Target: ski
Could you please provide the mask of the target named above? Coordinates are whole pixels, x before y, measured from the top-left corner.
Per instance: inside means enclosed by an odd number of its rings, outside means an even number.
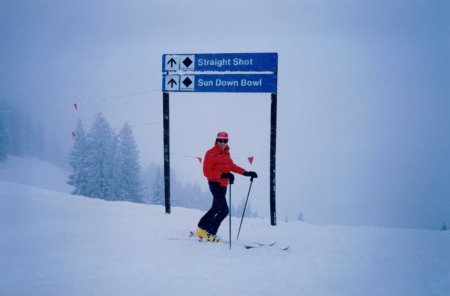
[[[247,249],[262,248],[274,248],[279,250],[288,251],[290,247],[291,246],[281,247],[275,246],[275,245],[277,242],[276,241],[272,243],[263,243],[255,242],[255,243],[251,245],[249,244],[243,246]]]
[[[189,231],[189,234],[187,238],[173,237],[171,237],[167,238],[167,239],[175,241],[193,241],[202,242],[206,242],[206,240],[202,237],[197,237],[193,231]]]
[[[258,242],[248,243],[238,244],[237,246],[243,247],[246,249],[264,248],[277,250],[288,251],[290,248],[290,246],[282,247],[277,246],[277,241],[273,241],[275,242],[268,243],[264,243]],[[201,237],[198,237],[194,231],[189,231],[188,237],[186,238],[168,238],[169,240],[182,241],[196,241],[202,243],[221,243],[226,244],[229,242],[227,241],[222,240],[215,242],[208,242],[205,238]]]
[[[267,244],[263,243],[255,242],[256,245],[257,243],[257,245],[262,247],[263,246],[270,246],[270,247],[274,246],[277,242],[278,241],[273,241],[275,242]]]
[[[263,246],[247,245],[243,246],[247,249],[263,248],[265,247]],[[272,247],[278,250],[287,251],[289,250],[290,246],[285,246],[287,247],[280,247],[282,248],[274,247]]]

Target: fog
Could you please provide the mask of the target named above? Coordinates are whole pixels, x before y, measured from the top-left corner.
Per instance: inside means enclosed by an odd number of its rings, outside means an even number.
[[[318,224],[373,225],[397,227],[438,229],[444,221],[450,222],[450,43],[450,3],[446,1],[267,1],[166,1],[1,1],[0,6],[0,28],[1,44],[0,98],[14,102],[27,110],[44,128],[47,142],[57,146],[62,155],[67,155],[73,144],[71,132],[80,118],[88,128],[99,111],[118,130],[126,121],[131,125],[139,147],[142,166],[163,162],[162,125],[161,59],[163,54],[174,53],[278,52],[277,217],[293,221],[302,212],[306,222]],[[252,187],[251,204],[260,216],[269,216],[269,177],[270,94],[212,93],[170,93],[171,165],[179,180],[198,183],[207,191],[207,185],[198,160],[213,144],[216,132],[225,130],[230,134],[231,153],[236,163],[260,175]],[[240,201],[247,193],[248,179],[238,176],[232,198]],[[255,156],[253,166],[248,161],[247,156]]]

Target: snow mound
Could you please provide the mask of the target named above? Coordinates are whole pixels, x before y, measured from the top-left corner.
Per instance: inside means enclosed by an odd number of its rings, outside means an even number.
[[[110,202],[71,195],[0,180],[0,295],[9,295],[232,295],[448,295],[450,284],[449,252],[450,238],[447,232],[416,230],[402,230],[371,227],[312,226],[301,222],[281,223],[275,227],[269,225],[269,220],[247,218],[244,222],[239,241],[234,240],[231,251],[227,244],[203,243],[188,238],[187,232],[194,228],[203,212],[175,207],[170,215],[165,214],[163,207],[125,202]],[[243,247],[245,242],[277,242],[275,246],[290,246],[288,252],[269,247],[248,250]],[[228,223],[224,223],[219,234],[228,239]],[[232,219],[234,237],[239,225],[239,219]]]

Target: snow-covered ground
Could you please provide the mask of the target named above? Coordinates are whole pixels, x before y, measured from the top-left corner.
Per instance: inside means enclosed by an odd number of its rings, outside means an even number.
[[[40,160],[34,157],[19,157],[9,156],[4,163],[0,163],[0,180],[29,185],[41,188],[50,189],[61,192],[70,193],[74,188],[66,183],[68,178],[69,173],[66,171],[48,162]]]
[[[49,189],[16,183],[21,179],[17,176],[14,181],[0,181],[0,295],[239,295],[443,295],[450,295],[450,236],[448,232],[436,231],[392,229],[370,227],[314,226],[299,222],[286,223],[280,222],[275,228],[266,219],[246,219],[238,242],[234,240],[231,252],[227,244],[201,243],[187,239],[187,232],[194,227],[203,212],[175,207],[168,216],[162,207],[124,202],[112,202],[75,196]],[[290,246],[288,252],[269,247],[246,250],[242,244],[254,242],[277,242],[275,246]],[[228,219],[219,232],[224,238],[228,238]],[[239,225],[239,219],[232,219],[234,237]],[[3,165],[1,178],[10,165]]]

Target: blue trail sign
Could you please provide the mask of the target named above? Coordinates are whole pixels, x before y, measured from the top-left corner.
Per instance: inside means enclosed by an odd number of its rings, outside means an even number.
[[[277,91],[278,53],[215,53],[211,54],[163,54],[162,59],[162,73],[163,106],[164,180],[166,213],[170,213],[170,167],[169,112],[169,92],[225,92],[248,93],[271,93],[270,140],[270,205],[271,225],[276,225],[276,188],[275,184],[276,164]],[[230,249],[231,247],[231,227],[230,229]]]
[[[162,72],[173,71],[209,72],[224,72],[228,71],[235,72],[277,72],[278,57],[278,53],[218,53],[216,54],[164,54],[162,61]]]
[[[277,76],[274,74],[190,74],[180,75],[176,74],[172,75],[163,75],[163,91],[168,92],[237,92],[244,93],[248,92],[253,93],[277,93]]]

